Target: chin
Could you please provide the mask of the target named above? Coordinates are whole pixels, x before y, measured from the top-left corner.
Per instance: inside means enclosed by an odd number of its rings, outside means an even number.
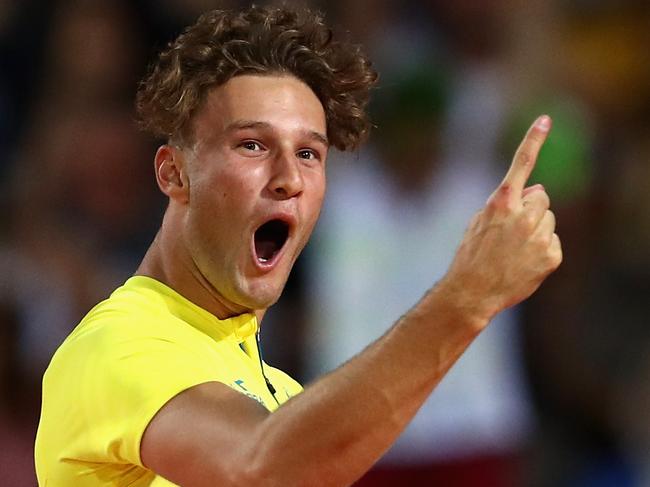
[[[250,289],[239,293],[238,299],[234,300],[236,302],[241,306],[250,311],[267,309],[278,301],[282,293],[284,287],[283,285],[280,289],[264,286],[259,289]]]

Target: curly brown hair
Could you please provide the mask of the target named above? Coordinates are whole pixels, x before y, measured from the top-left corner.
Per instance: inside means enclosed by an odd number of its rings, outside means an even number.
[[[306,9],[297,10],[286,7],[276,8],[253,7],[240,12],[216,10],[204,14],[164,50],[148,76],[141,83],[135,101],[141,127],[158,137],[191,141],[191,120],[210,90],[241,74],[290,74],[303,81],[312,89],[323,105],[326,117],[328,138],[333,146],[341,150],[351,150],[358,147],[368,134],[371,125],[366,111],[370,90],[378,76],[358,45],[333,40],[332,31],[324,24],[322,15]]]

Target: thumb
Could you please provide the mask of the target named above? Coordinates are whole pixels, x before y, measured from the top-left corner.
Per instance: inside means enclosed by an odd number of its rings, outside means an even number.
[[[527,196],[528,195],[537,191],[544,191],[545,189],[543,185],[541,184],[535,184],[535,185],[525,188],[522,193],[522,198]]]

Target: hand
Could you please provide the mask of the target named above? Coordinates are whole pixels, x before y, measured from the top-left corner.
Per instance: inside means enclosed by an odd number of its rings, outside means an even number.
[[[497,313],[528,298],[540,285],[545,278],[559,266],[562,260],[562,252],[559,238],[555,231],[555,216],[549,209],[550,201],[542,185],[525,186],[535,165],[538,154],[550,130],[551,122],[549,117],[544,115],[538,118],[528,131],[515,155],[511,166],[504,179],[488,200],[485,208],[477,213],[469,225],[451,266],[441,285],[447,285],[451,296],[459,300],[457,304],[472,313],[485,324]]]

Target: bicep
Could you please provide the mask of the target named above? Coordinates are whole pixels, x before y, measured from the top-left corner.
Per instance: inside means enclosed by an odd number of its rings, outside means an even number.
[[[229,485],[246,474],[247,460],[251,458],[250,450],[256,428],[270,414],[268,410],[254,400],[219,382],[208,382],[190,388],[180,393],[165,404],[149,423],[142,437],[140,448],[141,460],[147,468],[175,483],[185,486],[196,486]]]

